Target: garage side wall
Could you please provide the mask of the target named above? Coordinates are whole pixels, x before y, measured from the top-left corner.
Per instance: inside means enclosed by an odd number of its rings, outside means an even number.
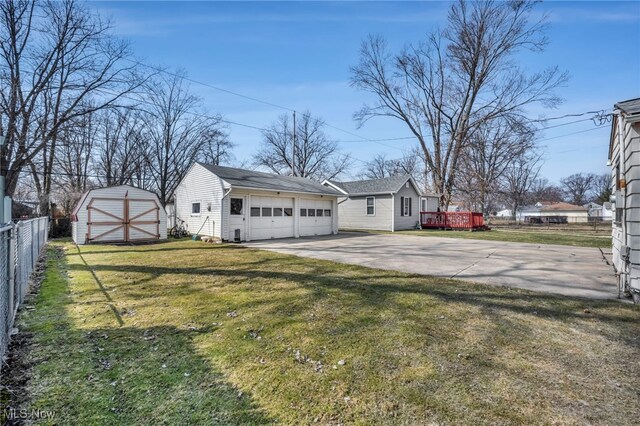
[[[224,191],[222,181],[207,169],[198,164],[194,164],[176,190],[175,195],[175,201],[176,217],[185,222],[185,225],[190,233],[209,236],[221,237],[221,204]],[[200,213],[192,213],[192,203],[200,203]]]

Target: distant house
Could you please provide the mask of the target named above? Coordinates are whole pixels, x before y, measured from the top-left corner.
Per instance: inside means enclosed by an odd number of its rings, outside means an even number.
[[[639,224],[640,208],[640,98],[617,103],[614,107],[609,149],[609,163],[612,169],[612,197],[614,218],[612,226],[613,246],[613,261],[620,288],[625,293],[631,295],[636,303],[640,303],[640,228]]]
[[[339,192],[306,178],[278,175],[242,169],[212,165],[196,162],[191,167],[177,188],[174,194],[174,213],[176,220],[184,221],[189,232],[226,241],[243,241],[334,234],[338,232],[337,199]]]
[[[612,207],[610,202],[606,202],[601,205],[594,202],[591,202],[584,205],[588,210],[589,221],[608,221],[612,220]]]
[[[338,191],[341,195],[338,199],[338,208],[339,228],[346,229],[386,230],[393,231],[416,228],[420,220],[420,211],[438,211],[439,196],[431,194],[422,194],[415,182],[409,175],[404,175],[377,179],[345,182],[331,181],[325,180],[323,184]]]
[[[496,217],[505,218],[513,218],[513,211],[510,209],[504,209],[497,212],[496,213]]]
[[[548,203],[550,202],[539,202],[533,205],[529,205],[519,208],[516,214],[516,220],[527,223],[588,223],[588,208],[563,202]]]

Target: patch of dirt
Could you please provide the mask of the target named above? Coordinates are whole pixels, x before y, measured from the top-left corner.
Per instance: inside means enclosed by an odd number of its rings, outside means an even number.
[[[23,419],[11,418],[10,414],[13,410],[18,411],[27,405],[28,397],[27,389],[32,373],[32,365],[29,361],[29,355],[33,342],[33,333],[19,331],[12,335],[6,355],[0,371],[0,420],[3,425],[23,425],[27,422]],[[44,272],[48,255],[51,256],[51,252],[46,252],[37,263],[31,276],[29,291],[25,297],[23,304],[19,307],[15,324],[19,324],[20,316],[26,311],[33,310],[36,297],[40,289],[44,276]],[[56,258],[64,256],[62,249],[56,248],[54,254]]]

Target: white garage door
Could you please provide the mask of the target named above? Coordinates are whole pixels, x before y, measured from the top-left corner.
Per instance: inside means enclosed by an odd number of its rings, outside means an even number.
[[[294,237],[293,198],[264,197],[256,196],[251,197],[250,218],[250,236],[251,240]]]
[[[300,236],[327,235],[332,233],[333,212],[332,207],[332,201],[328,200],[323,200],[301,199],[300,202]]]

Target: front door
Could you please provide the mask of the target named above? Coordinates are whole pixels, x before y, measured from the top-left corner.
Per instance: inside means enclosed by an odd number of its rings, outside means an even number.
[[[246,209],[246,198],[243,196],[232,196],[230,199],[229,231],[228,240],[231,241],[236,241],[238,238],[238,231],[239,233],[239,240],[243,242],[246,238],[245,233]]]

